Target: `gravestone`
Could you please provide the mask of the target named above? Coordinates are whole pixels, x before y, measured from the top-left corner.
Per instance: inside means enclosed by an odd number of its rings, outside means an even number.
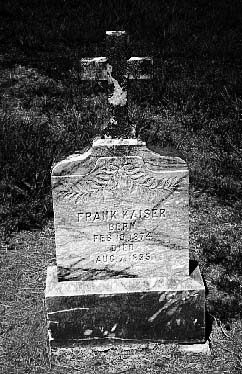
[[[75,156],[56,165],[53,170],[52,175],[53,196],[55,219],[56,251],[59,280],[88,280],[127,277],[131,278],[157,276],[161,274],[166,277],[171,274],[180,276],[189,274],[188,191],[188,172],[185,164],[179,157],[162,157],[148,150],[143,142],[132,139],[127,140],[101,139],[94,142],[91,151],[79,156]]]
[[[205,290],[198,266],[189,269],[189,186],[187,165],[182,159],[174,155],[164,156],[149,150],[144,142],[132,138],[124,139],[105,138],[94,141],[91,149],[82,154],[76,154],[56,164],[52,171],[52,184],[57,266],[48,267],[45,298],[50,340],[57,342],[72,340],[84,340],[100,338],[138,340],[148,339],[164,342],[201,343],[205,342]],[[117,62],[113,60],[113,44],[123,56],[124,32],[108,32],[108,44],[112,53],[109,61],[103,58],[96,59],[94,64],[88,60],[83,73],[85,80],[95,76],[107,78],[109,70],[116,71],[114,89],[111,98],[115,96],[115,86],[123,99],[127,96],[127,76],[140,76],[140,73],[130,73],[130,66],[122,64],[119,72]],[[110,123],[115,133],[133,135],[132,127],[127,118],[124,125],[122,114],[127,115],[127,103],[121,99],[116,102],[111,100],[108,104],[114,106]],[[138,58],[132,58],[135,62],[143,60]],[[117,39],[121,36],[120,48]]]

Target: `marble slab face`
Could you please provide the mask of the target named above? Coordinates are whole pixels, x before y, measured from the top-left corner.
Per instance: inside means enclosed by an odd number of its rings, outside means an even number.
[[[171,275],[184,276],[189,275],[189,234],[188,211],[188,172],[186,164],[180,157],[162,156],[149,150],[144,143],[133,139],[125,140],[101,139],[94,142],[92,148],[86,153],[72,156],[56,165],[52,171],[52,181],[56,250],[58,273],[58,280],[81,280],[85,281],[114,278],[131,278],[166,277]]]

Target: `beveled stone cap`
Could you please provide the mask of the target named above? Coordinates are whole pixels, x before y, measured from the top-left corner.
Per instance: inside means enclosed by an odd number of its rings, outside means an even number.
[[[108,138],[104,139],[98,138],[93,141],[93,147],[98,147],[102,146],[106,147],[121,146],[128,146],[130,145],[137,146],[141,145],[145,147],[146,143],[137,139],[132,138],[126,139],[116,139]]]

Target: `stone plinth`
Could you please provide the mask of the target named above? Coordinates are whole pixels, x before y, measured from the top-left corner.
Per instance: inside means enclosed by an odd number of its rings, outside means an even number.
[[[48,268],[46,288],[46,303],[49,333],[51,341],[59,342],[68,340],[109,339],[150,340],[164,342],[193,343],[205,343],[205,291],[203,282],[197,266],[190,276],[176,277],[155,277],[151,274],[150,278],[126,278],[86,281],[69,281],[57,282],[57,268],[53,266]]]
[[[133,139],[99,139],[94,142],[92,148],[86,153],[74,155],[55,165],[52,171],[52,183],[57,267],[49,267],[46,288],[46,305],[50,339],[56,341],[99,339],[150,340],[163,342],[194,343],[205,343],[205,290],[198,266],[189,274],[189,205],[188,200],[189,190],[188,171],[185,161],[174,155],[163,155],[150,151],[144,143]]]
[[[188,172],[186,164],[181,158],[173,156],[162,156],[149,150],[144,143],[133,139],[129,140],[100,140],[96,141],[88,152],[80,155],[75,155],[57,164],[52,170],[52,182],[57,263],[59,281],[76,280],[86,281],[107,279],[126,278],[176,277],[189,275],[189,233],[188,210]]]

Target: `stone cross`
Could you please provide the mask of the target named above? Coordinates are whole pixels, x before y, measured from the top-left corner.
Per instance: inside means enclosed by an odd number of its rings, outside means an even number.
[[[106,31],[106,57],[101,57],[85,58],[81,59],[81,80],[93,80],[106,81],[108,84],[108,90],[109,92],[107,105],[111,114],[109,123],[105,130],[103,135],[111,136],[113,138],[131,138],[135,137],[135,132],[129,120],[128,115],[129,90],[128,83],[129,79],[134,80],[150,80],[152,76],[153,59],[149,57],[132,57],[128,59],[128,47],[127,49],[128,36],[125,31]]]

